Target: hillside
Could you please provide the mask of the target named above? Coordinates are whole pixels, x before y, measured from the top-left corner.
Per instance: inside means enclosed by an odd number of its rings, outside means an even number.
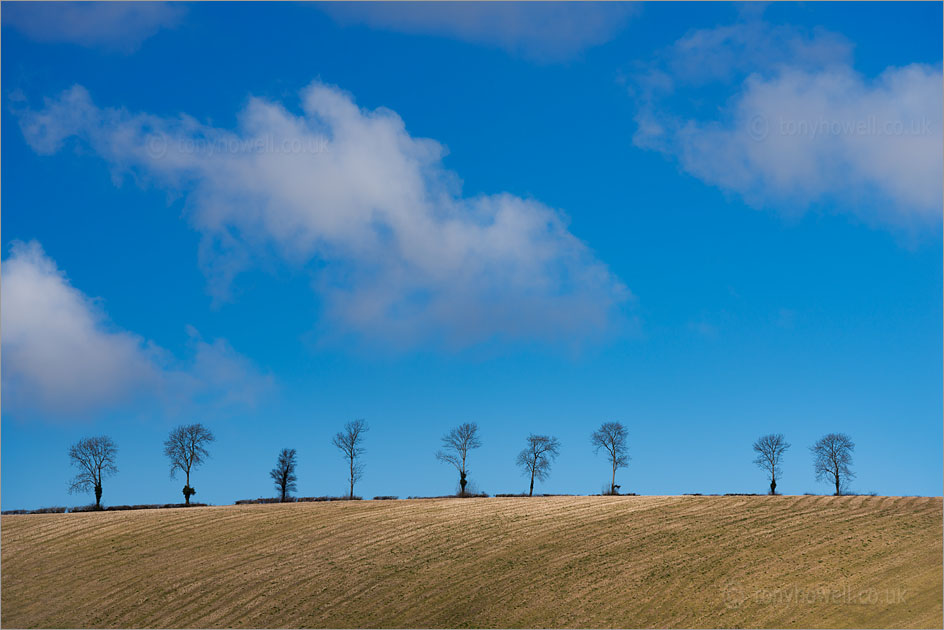
[[[6,627],[558,627],[941,627],[942,611],[942,498],[878,497],[571,497],[407,500],[235,506],[129,512],[2,516],[2,625]]]

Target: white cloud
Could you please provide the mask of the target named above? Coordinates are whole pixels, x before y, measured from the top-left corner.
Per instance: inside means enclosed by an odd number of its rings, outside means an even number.
[[[272,391],[274,387],[274,380],[271,375],[261,373],[251,360],[237,352],[225,339],[204,340],[197,330],[188,326],[191,356],[180,368],[165,371],[164,391],[186,404],[197,402],[221,406],[233,405],[237,406],[252,405]]]
[[[131,403],[142,398],[161,400],[170,405],[181,406],[195,400],[212,403],[251,402],[271,385],[271,379],[260,374],[247,359],[239,355],[222,339],[208,344],[192,332],[193,358],[177,361],[169,353],[135,334],[118,329],[110,322],[99,304],[71,285],[65,276],[35,241],[28,243],[14,243],[10,256],[2,264],[2,341],[3,409],[45,414],[57,417],[76,417]],[[232,398],[234,392],[239,392],[240,398]]]
[[[73,135],[107,160],[118,177],[125,173],[186,194],[190,220],[204,235],[201,257],[215,287],[226,287],[231,277],[268,250],[299,266],[314,262],[319,268],[315,286],[323,300],[327,335],[353,333],[406,346],[427,339],[458,347],[498,337],[573,341],[608,333],[620,319],[619,308],[630,292],[568,229],[563,215],[536,201],[507,194],[463,198],[457,176],[441,165],[445,148],[434,140],[411,137],[398,115],[387,109],[361,110],[347,93],[316,81],[302,92],[302,113],[297,116],[278,103],[251,98],[235,132],[208,126],[187,116],[171,119],[97,107],[83,88],[75,86],[37,111],[20,112],[21,126],[28,142],[40,153],[55,152]]]
[[[869,222],[914,229],[937,225],[941,215],[942,166],[942,76],[940,67],[917,65],[890,67],[874,79],[865,77],[852,68],[852,46],[840,36],[819,30],[808,34],[790,27],[774,27],[762,22],[750,22],[693,32],[680,40],[638,75],[633,87],[639,104],[634,142],[639,147],[658,150],[678,160],[682,169],[710,184],[738,194],[753,206],[796,212],[828,202]],[[713,112],[678,113],[679,98],[704,99],[706,88],[727,87],[727,100],[722,104],[709,97]]]
[[[46,43],[69,43],[124,52],[134,52],[142,42],[162,29],[176,26],[186,11],[185,6],[167,2],[13,2],[3,6],[3,24],[13,26],[32,39]]]
[[[817,69],[839,64],[848,64],[852,62],[853,44],[840,35],[819,29],[808,32],[786,25],[773,25],[757,20],[693,31],[682,37],[667,50],[657,56],[669,74],[681,84],[700,85],[718,81],[729,82],[735,80],[744,73],[787,67],[809,69]]]
[[[539,61],[561,61],[572,57],[587,49],[610,41],[625,25],[628,20],[637,10],[637,5],[629,3],[485,2],[443,2],[401,3],[367,2],[363,3],[320,3],[319,7],[342,25],[361,24],[374,28],[404,33],[443,36],[471,43],[495,47]]]

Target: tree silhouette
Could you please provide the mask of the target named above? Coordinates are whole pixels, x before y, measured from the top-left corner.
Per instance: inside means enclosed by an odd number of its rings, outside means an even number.
[[[212,433],[200,423],[188,425],[181,425],[172,430],[164,445],[164,453],[170,460],[170,477],[174,478],[178,470],[186,474],[186,482],[182,491],[185,498],[185,503],[189,505],[191,496],[197,492],[190,485],[190,478],[191,470],[203,463],[210,456],[206,446],[215,439]]]
[[[468,479],[467,459],[468,451],[480,447],[481,443],[478,437],[478,426],[474,423],[465,423],[453,429],[442,438],[443,449],[437,452],[436,456],[439,461],[453,465],[459,473],[460,496],[465,496]]]
[[[770,495],[776,495],[777,479],[781,472],[780,466],[784,452],[790,447],[782,434],[768,434],[755,441],[753,445],[753,450],[758,453],[754,463],[761,468],[767,471],[770,477]]]
[[[817,480],[826,481],[834,485],[835,489],[835,495],[839,496],[848,486],[849,481],[855,477],[849,467],[852,463],[852,455],[855,445],[848,435],[840,433],[831,433],[822,437],[810,448],[814,458],[814,468]]]
[[[350,489],[349,498],[354,499],[354,487],[356,483],[363,475],[363,466],[359,459],[365,450],[362,446],[364,435],[369,429],[367,423],[361,419],[347,422],[343,432],[338,432],[331,441],[342,453],[349,463],[349,483]]]
[[[610,494],[617,494],[617,487],[615,483],[615,476],[618,468],[626,467],[630,458],[627,453],[628,448],[627,441],[628,435],[624,426],[618,422],[605,422],[591,437],[591,443],[594,447],[594,452],[598,453],[602,448],[606,451],[612,466],[612,473],[610,489]]]
[[[547,479],[552,461],[558,456],[560,444],[556,438],[549,436],[530,434],[527,439],[527,446],[519,453],[516,461],[517,465],[523,468],[525,474],[530,474],[529,497],[533,495],[534,479],[542,480]]]
[[[296,450],[285,448],[280,452],[276,467],[270,471],[270,475],[280,493],[280,501],[285,502],[289,492],[297,489],[296,483],[297,479],[295,472],[297,464],[296,455]]]
[[[69,454],[72,465],[78,467],[79,471],[70,483],[69,493],[94,491],[97,509],[101,509],[101,497],[103,492],[102,481],[104,477],[118,472],[115,462],[117,453],[117,448],[113,441],[107,436],[84,438],[70,447]]]

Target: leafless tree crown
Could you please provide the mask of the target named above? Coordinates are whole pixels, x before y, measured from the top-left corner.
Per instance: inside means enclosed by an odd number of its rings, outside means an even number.
[[[616,493],[615,475],[618,468],[626,467],[629,461],[628,448],[628,434],[626,429],[620,422],[605,422],[591,437],[591,443],[594,447],[594,452],[598,454],[601,449],[607,453],[612,467],[612,474],[610,488],[611,493]]]
[[[436,453],[436,458],[440,461],[453,465],[459,473],[460,496],[465,496],[468,479],[467,457],[470,450],[480,447],[482,443],[478,437],[478,426],[474,423],[464,423],[443,436],[442,441],[443,448]]]
[[[763,436],[753,443],[753,449],[757,454],[754,463],[768,473],[770,478],[770,494],[776,494],[776,483],[781,474],[781,464],[784,452],[791,447],[782,434],[769,434]]]
[[[269,473],[280,493],[280,498],[283,503],[286,500],[290,492],[297,489],[297,477],[295,473],[297,465],[296,450],[285,448],[280,452],[276,467]]]
[[[335,435],[332,442],[342,453],[349,465],[349,478],[350,498],[354,497],[354,487],[357,481],[363,477],[363,465],[360,461],[360,457],[365,451],[363,445],[364,435],[369,429],[367,424],[362,418],[345,424],[344,430]]]
[[[552,463],[559,454],[560,442],[554,437],[550,436],[530,434],[527,439],[527,446],[519,453],[516,461],[517,465],[523,469],[524,474],[530,474],[530,483],[529,496],[533,495],[534,479],[543,480],[547,478]]]
[[[465,423],[453,429],[442,438],[442,449],[435,454],[440,461],[452,464],[461,473],[467,473],[466,463],[468,451],[480,447],[481,442],[478,436],[478,426],[474,423]]]
[[[185,473],[189,486],[189,476],[192,469],[201,464],[209,457],[207,445],[215,440],[213,435],[203,424],[197,423],[189,425],[182,425],[173,429],[164,444],[164,454],[170,459],[170,474],[173,479],[178,471]]]
[[[600,429],[594,432],[591,437],[591,442],[594,447],[594,452],[597,453],[602,449],[606,451],[610,458],[612,463],[618,468],[627,466],[629,461],[627,439],[628,441],[628,434],[625,428],[621,423],[615,422],[607,422],[601,425]]]
[[[103,478],[118,472],[116,464],[117,447],[109,437],[105,436],[84,438],[70,447],[69,454],[72,465],[78,467],[78,472],[72,480],[69,489],[69,493],[95,491],[96,505],[100,505]]]
[[[817,480],[826,481],[834,485],[836,496],[841,495],[848,487],[848,483],[855,476],[849,467],[852,463],[852,453],[856,445],[848,435],[840,433],[830,433],[819,439],[811,448],[814,459],[814,468]]]

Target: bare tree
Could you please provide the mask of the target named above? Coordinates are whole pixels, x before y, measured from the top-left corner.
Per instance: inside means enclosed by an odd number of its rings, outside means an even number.
[[[776,495],[777,479],[781,472],[780,466],[784,452],[791,447],[782,434],[769,434],[763,436],[753,443],[753,450],[758,453],[754,463],[762,469],[767,471],[770,476],[770,495]]]
[[[296,450],[285,448],[280,452],[276,467],[269,473],[280,493],[280,498],[281,502],[285,502],[289,492],[297,489],[296,483],[297,479],[295,472],[297,464],[296,455]]]
[[[852,452],[856,446],[848,435],[840,433],[831,433],[822,437],[810,448],[814,458],[814,468],[817,480],[828,482],[835,485],[835,495],[839,497],[848,487],[849,481],[855,477],[849,467],[852,463]]]
[[[363,475],[363,466],[358,459],[365,451],[362,444],[364,438],[363,434],[369,430],[367,423],[361,419],[346,423],[344,431],[336,434],[333,439],[333,444],[340,450],[349,463],[349,476],[350,492],[349,496],[352,500],[354,496],[354,487],[356,483]]]
[[[478,436],[478,426],[474,423],[465,423],[453,429],[442,438],[443,449],[436,453],[436,458],[440,461],[453,465],[459,473],[460,496],[465,496],[468,479],[467,459],[468,451],[482,446]]]
[[[197,491],[190,486],[190,478],[191,470],[203,463],[210,456],[206,446],[215,440],[213,434],[200,423],[188,425],[181,425],[172,430],[164,445],[164,453],[170,460],[170,477],[174,478],[178,470],[186,474],[186,482],[182,491],[185,498],[185,503],[189,506],[190,498]]]
[[[558,456],[560,444],[555,437],[531,434],[527,437],[527,446],[519,453],[516,461],[517,465],[523,468],[525,474],[530,474],[529,497],[533,495],[534,479],[542,480],[547,479],[552,461]]]
[[[117,453],[117,448],[113,441],[107,436],[84,438],[70,447],[69,454],[71,464],[78,467],[79,471],[73,479],[69,489],[69,493],[94,491],[96,502],[96,508],[101,509],[102,483],[103,478],[118,472],[115,462]]]
[[[594,452],[598,453],[602,448],[606,451],[612,465],[612,475],[610,489],[610,494],[616,494],[619,487],[615,483],[615,476],[618,468],[626,467],[629,461],[627,440],[628,435],[624,426],[618,422],[605,422],[591,437],[591,443],[594,447]]]

